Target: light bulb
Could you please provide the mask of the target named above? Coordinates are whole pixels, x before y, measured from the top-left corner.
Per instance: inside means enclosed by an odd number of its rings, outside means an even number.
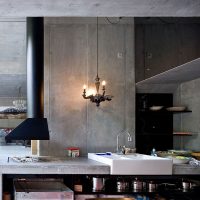
[[[88,87],[84,84],[83,87],[84,90]]]
[[[95,90],[93,88],[89,88],[87,92],[88,96],[93,95],[95,95]]]
[[[104,79],[102,82],[102,89],[104,92],[105,95],[105,89],[106,81]]]
[[[106,85],[106,81],[104,79],[102,82],[102,86],[105,86]]]

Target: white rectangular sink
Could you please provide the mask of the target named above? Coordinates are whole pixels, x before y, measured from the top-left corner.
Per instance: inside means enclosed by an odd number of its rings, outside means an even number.
[[[134,153],[136,154],[121,155],[113,153],[110,155],[106,155],[101,154],[99,155],[95,153],[88,153],[88,158],[106,164],[110,165],[111,171],[110,173],[114,175],[171,175],[172,173],[172,169],[173,163],[171,159],[152,156],[142,154]]]

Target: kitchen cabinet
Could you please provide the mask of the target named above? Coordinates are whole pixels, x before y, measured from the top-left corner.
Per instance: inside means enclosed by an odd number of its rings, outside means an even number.
[[[165,108],[173,106],[173,94],[155,94],[141,93],[136,95],[136,146],[137,152],[142,153],[149,154],[154,147],[157,150],[165,150],[173,148],[173,116],[171,112],[167,112]],[[151,111],[149,108],[153,106],[163,106],[162,110],[155,111]]]
[[[3,175],[3,186],[4,192],[10,193],[14,200],[13,179],[20,179],[24,181],[33,179],[34,181],[41,180],[45,182],[45,180],[58,180],[63,182],[67,187],[74,191],[74,199],[77,200],[84,200],[88,198],[115,198],[130,197],[135,198],[140,196],[140,198],[142,197],[145,199],[152,199],[160,197],[164,197],[167,199],[195,199],[199,198],[193,198],[199,196],[200,178],[199,176],[150,176],[138,176],[130,175],[126,176],[100,175],[75,174],[67,175],[20,175]],[[94,177],[104,178],[104,188],[100,191],[93,191],[92,187],[93,187],[92,181]],[[74,185],[77,178],[82,181],[83,187],[83,192],[75,192],[74,189]],[[119,183],[121,184],[126,183],[126,187],[122,190],[118,190]],[[191,187],[187,189],[183,188],[185,182],[190,183]]]
[[[191,136],[191,133],[186,134],[183,132],[173,130],[173,114],[191,113],[191,110],[173,111],[168,111],[167,108],[172,107],[173,103],[173,94],[167,93],[137,93],[136,96],[136,146],[137,152],[142,153],[149,154],[154,147],[157,150],[167,150],[173,148],[173,140],[174,136],[180,136],[181,143],[179,148],[183,148],[183,144],[182,137],[185,136]],[[159,106],[161,110],[150,110],[154,106]]]

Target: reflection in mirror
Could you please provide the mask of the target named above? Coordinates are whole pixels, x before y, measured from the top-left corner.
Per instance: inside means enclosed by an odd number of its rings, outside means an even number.
[[[10,131],[21,123],[26,117],[26,55],[26,18],[0,18],[0,79],[1,83],[0,92],[0,146],[9,145],[18,145],[23,144],[23,141],[6,141],[5,137]]]

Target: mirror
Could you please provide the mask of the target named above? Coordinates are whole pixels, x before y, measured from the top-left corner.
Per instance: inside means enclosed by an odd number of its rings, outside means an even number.
[[[22,141],[5,141],[5,135],[22,122],[26,117],[26,18],[0,18],[0,39],[1,37],[0,46],[0,78],[1,82],[0,93],[0,145],[15,145],[21,144]]]

